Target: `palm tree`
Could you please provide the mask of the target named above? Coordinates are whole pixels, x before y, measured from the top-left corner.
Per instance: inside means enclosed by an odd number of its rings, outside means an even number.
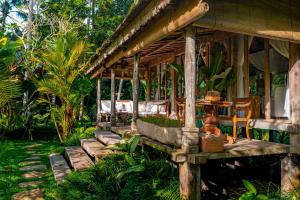
[[[53,41],[49,41],[46,49],[40,54],[38,58],[43,65],[47,74],[43,79],[37,82],[37,91],[45,95],[46,99],[41,102],[47,102],[50,106],[52,119],[53,119],[57,132],[61,142],[65,140],[71,132],[74,125],[82,97],[77,91],[76,82],[85,69],[87,64],[85,63],[86,59],[86,53],[87,45],[82,41],[78,41],[78,36],[75,32],[70,32],[59,34]],[[60,105],[54,105],[50,97],[54,95],[60,100]]]
[[[19,96],[20,96],[20,88],[17,82],[19,82],[14,77],[10,76],[10,71],[9,73],[8,67],[12,64],[16,57],[15,58],[15,53],[16,49],[18,46],[18,42],[11,42],[5,37],[0,37],[0,108],[2,108],[11,100]]]

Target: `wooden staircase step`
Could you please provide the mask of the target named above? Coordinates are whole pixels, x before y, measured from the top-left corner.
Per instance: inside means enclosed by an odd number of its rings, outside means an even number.
[[[65,150],[66,156],[68,159],[71,165],[74,169],[76,171],[80,171],[88,168],[94,165],[93,161],[90,158],[84,151],[81,147],[66,147]]]
[[[119,143],[122,139],[119,135],[115,134],[110,131],[95,131],[94,133],[96,138],[102,143],[106,145],[111,145]]]
[[[71,170],[68,164],[65,159],[62,155],[55,154],[51,154],[49,157],[51,166],[55,179],[58,184],[62,183],[65,178],[71,171]]]
[[[101,157],[105,154],[112,153],[112,150],[107,149],[105,145],[101,143],[95,138],[91,139],[81,139],[81,147],[92,157],[97,158]]]

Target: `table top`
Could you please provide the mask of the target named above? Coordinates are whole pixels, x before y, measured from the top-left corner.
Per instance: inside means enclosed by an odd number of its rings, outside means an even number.
[[[233,106],[233,102],[227,101],[210,101],[204,100],[200,99],[202,100],[196,100],[196,105],[201,106],[214,106],[225,107],[229,107]]]

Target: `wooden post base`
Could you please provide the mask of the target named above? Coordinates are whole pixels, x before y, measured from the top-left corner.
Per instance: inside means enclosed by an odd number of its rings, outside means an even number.
[[[181,197],[186,200],[200,200],[201,198],[201,169],[200,165],[194,165],[187,162],[185,162],[179,164],[179,173],[180,185],[180,189]]]
[[[300,175],[299,162],[299,157],[295,155],[291,154],[289,154],[281,160],[281,190],[282,196],[284,196],[288,194],[288,193],[295,192],[295,190],[300,188],[300,178],[299,180]]]

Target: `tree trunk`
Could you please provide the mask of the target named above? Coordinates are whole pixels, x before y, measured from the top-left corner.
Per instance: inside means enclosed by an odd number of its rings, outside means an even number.
[[[84,107],[84,97],[81,98],[80,106],[79,117],[79,121],[82,121],[83,117]]]
[[[9,13],[10,7],[9,2],[6,0],[2,3],[1,12],[2,12],[1,25],[1,31],[4,32],[5,32],[6,23],[6,19]]]
[[[32,35],[33,15],[33,12],[34,0],[29,0],[28,3],[28,14],[27,31],[27,37],[26,50],[27,52],[30,51],[31,47],[31,43]],[[28,104],[28,99],[29,93],[27,90],[24,94],[23,101],[23,106],[26,106],[27,102]],[[27,81],[29,77],[29,74],[27,70],[26,69],[24,76],[24,81]]]

